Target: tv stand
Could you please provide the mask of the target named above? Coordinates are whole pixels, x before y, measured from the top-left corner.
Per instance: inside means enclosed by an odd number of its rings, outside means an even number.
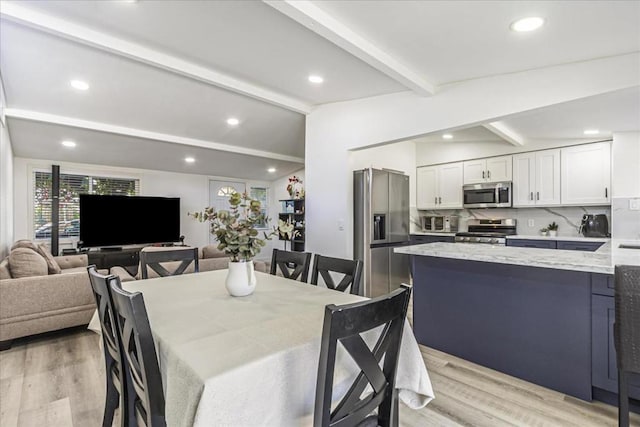
[[[118,266],[124,267],[129,273],[136,276],[139,262],[139,252],[144,247],[132,247],[128,248],[118,247],[111,247],[92,250],[86,252],[89,264],[95,264],[98,269],[110,269],[111,267]]]

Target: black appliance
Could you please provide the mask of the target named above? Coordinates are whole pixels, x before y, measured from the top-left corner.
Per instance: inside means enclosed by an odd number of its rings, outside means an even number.
[[[80,194],[80,238],[83,247],[99,247],[176,242],[180,240],[180,198],[174,198],[133,196],[98,195]]]
[[[455,238],[455,242],[460,243],[482,243],[496,245],[506,245],[506,236],[516,234],[516,219],[472,219],[467,222],[469,231],[456,233]]]
[[[610,237],[608,220],[606,214],[584,214],[582,220],[579,230],[585,237]]]

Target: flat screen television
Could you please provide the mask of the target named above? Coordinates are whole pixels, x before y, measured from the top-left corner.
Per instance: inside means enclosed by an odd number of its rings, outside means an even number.
[[[80,238],[83,247],[108,247],[139,244],[146,244],[176,242],[180,239],[180,198],[174,198],[133,196],[98,195],[80,194]]]

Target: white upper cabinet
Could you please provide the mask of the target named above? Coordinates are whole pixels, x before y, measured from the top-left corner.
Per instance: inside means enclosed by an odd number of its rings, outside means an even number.
[[[563,205],[603,205],[610,204],[611,186],[610,166],[611,148],[609,142],[581,145],[561,149],[561,169],[562,173],[561,188],[561,200]]]
[[[438,192],[437,187],[438,180],[437,171],[438,166],[431,166],[427,167],[421,167],[417,168],[416,181],[416,204],[418,209],[435,209],[438,201],[437,196]]]
[[[560,193],[560,150],[555,149],[536,152],[513,155],[513,207],[538,206],[552,206],[561,204]]]
[[[512,155],[507,156],[493,157],[492,158],[464,161],[464,184],[474,184],[488,182],[512,181]]]
[[[422,167],[417,168],[417,189],[416,200],[418,209],[462,209],[462,188],[463,166],[462,162],[434,166]]]
[[[441,165],[438,168],[438,187],[439,191],[438,198],[438,209],[457,209],[462,208],[463,204],[462,182],[463,180],[463,166],[461,162]]]

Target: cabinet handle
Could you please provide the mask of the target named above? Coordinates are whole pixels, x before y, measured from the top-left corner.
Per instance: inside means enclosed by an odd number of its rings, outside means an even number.
[[[490,171],[487,171],[487,178],[490,178]]]
[[[439,203],[438,202],[438,198],[436,196],[435,198],[435,204]]]
[[[605,198],[608,198],[608,188],[605,187]]]
[[[530,200],[534,201],[532,200],[534,200],[533,193],[532,191],[530,194]]]
[[[484,180],[485,176],[485,171],[483,171],[482,173],[482,177]]]
[[[441,201],[441,197],[438,198],[438,203],[441,204],[442,202]]]
[[[537,200],[540,200],[539,192],[536,193]]]

